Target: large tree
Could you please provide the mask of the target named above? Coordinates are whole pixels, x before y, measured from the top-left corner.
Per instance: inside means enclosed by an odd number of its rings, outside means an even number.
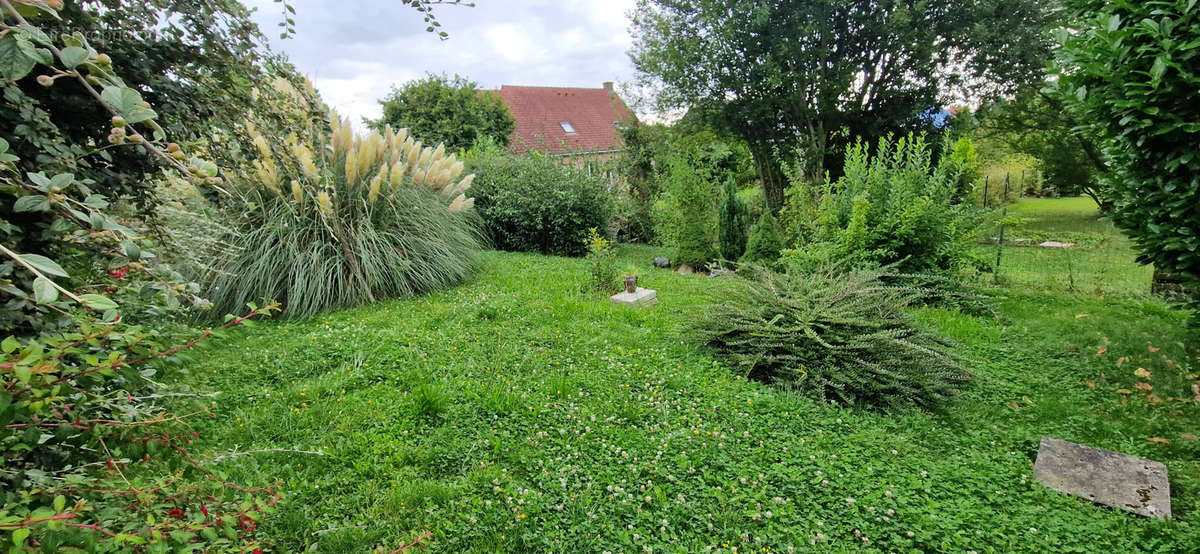
[[[643,80],[658,87],[661,105],[704,109],[716,126],[744,138],[750,146],[769,207],[776,210],[782,205],[786,181],[781,164],[798,161],[809,179],[820,179],[830,154],[836,155],[855,136],[873,137],[891,132],[911,130],[929,125],[925,113],[942,103],[954,87],[967,86],[976,94],[1010,92],[1012,83],[1039,80],[1046,55],[1045,10],[1032,0],[921,0],[640,0],[631,26],[636,41],[630,54]]]
[[[489,137],[504,145],[508,144],[509,136],[515,128],[515,120],[498,95],[480,91],[476,83],[457,75],[452,78],[442,75],[428,75],[424,78],[411,81],[398,88],[394,87],[390,94],[380,102],[383,108],[383,117],[368,123],[377,129],[389,124],[393,128],[408,128],[410,133],[434,144],[443,142],[451,151],[469,148],[480,138]]]

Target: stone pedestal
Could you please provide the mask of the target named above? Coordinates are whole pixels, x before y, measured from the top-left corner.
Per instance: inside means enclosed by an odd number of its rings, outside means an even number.
[[[1171,518],[1170,491],[1167,469],[1162,463],[1086,446],[1046,436],[1042,439],[1034,470],[1037,481],[1053,489],[1144,516],[1164,519]]]
[[[657,302],[656,291],[638,287],[634,293],[622,292],[614,295],[610,297],[613,304],[634,307],[646,306],[651,305]]]

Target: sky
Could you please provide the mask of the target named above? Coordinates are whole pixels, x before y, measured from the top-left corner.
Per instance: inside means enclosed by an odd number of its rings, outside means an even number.
[[[507,85],[563,86],[598,88],[607,80],[622,84],[633,80],[634,71],[627,52],[632,44],[627,14],[636,0],[475,0],[476,7],[435,6],[435,14],[451,37],[444,41],[428,31],[418,12],[396,0],[351,3],[344,0],[292,0],[296,11],[296,36],[281,41],[277,24],[283,20],[281,5],[269,0],[243,0],[248,6],[258,8],[253,18],[270,38],[272,50],[285,53],[300,71],[312,80],[326,102],[358,124],[363,117],[376,118],[382,113],[378,102],[395,86],[431,73],[466,76],[488,90]]]

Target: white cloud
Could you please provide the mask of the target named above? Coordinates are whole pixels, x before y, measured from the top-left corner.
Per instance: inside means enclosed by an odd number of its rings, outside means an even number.
[[[301,72],[311,77],[326,101],[357,123],[363,117],[376,118],[380,113],[378,102],[392,87],[429,73],[461,74],[490,89],[505,84],[598,87],[605,81],[632,81],[633,69],[626,52],[631,43],[626,15],[636,0],[476,0],[476,7],[435,6],[435,12],[451,38],[443,42],[425,30],[419,14],[399,2],[349,3],[312,0],[295,0],[297,37],[285,41],[272,37],[272,47],[287,54]],[[283,19],[280,6],[272,0],[246,0],[246,4],[260,9],[254,17],[267,35],[278,35],[277,23]]]

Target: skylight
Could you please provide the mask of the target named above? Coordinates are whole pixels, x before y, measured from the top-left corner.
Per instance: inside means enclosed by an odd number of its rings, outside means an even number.
[[[564,121],[559,123],[564,132],[570,134],[575,134],[576,132],[575,128],[571,124],[570,122]]]

